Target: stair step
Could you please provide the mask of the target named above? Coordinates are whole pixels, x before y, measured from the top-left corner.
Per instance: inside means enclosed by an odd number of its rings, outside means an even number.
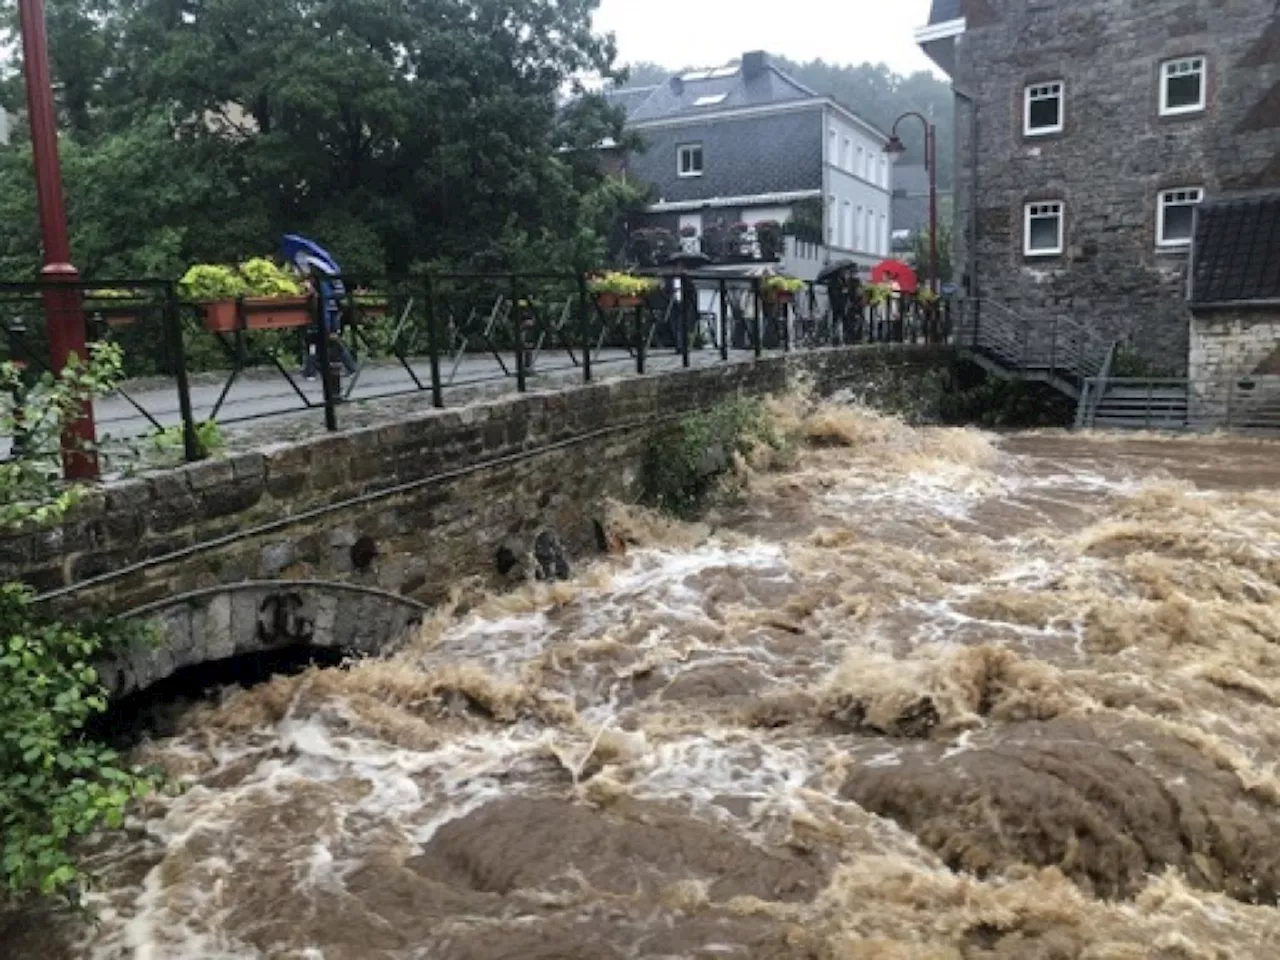
[[[1136,430],[1157,429],[1186,429],[1188,424],[1185,418],[1170,419],[1160,418],[1143,418],[1097,417],[1092,424],[1093,428],[1102,429],[1129,429]]]

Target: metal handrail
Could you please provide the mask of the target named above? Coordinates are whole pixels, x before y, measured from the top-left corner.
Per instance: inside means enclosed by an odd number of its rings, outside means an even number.
[[[1097,408],[1105,394],[1114,360],[1122,341],[1116,340],[1109,347],[1097,376],[1084,380],[1080,404],[1077,411],[1076,429],[1091,428],[1096,420]]]

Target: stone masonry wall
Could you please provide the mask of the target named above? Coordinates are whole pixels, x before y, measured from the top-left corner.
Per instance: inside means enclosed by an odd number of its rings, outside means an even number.
[[[597,508],[606,497],[627,497],[635,492],[637,473],[652,434],[666,418],[713,405],[739,393],[753,396],[780,391],[803,375],[821,388],[853,385],[889,365],[932,367],[947,363],[947,352],[910,348],[845,348],[619,381],[522,396],[451,411],[430,411],[413,419],[207,462],[102,487],[59,528],[0,540],[0,571],[6,580],[22,579],[44,593],[80,584],[76,593],[51,600],[69,613],[120,612],[198,589],[275,578],[337,580],[387,590],[429,603],[441,599],[462,576],[489,573],[503,538],[552,527],[572,550],[593,544]]]
[[[1107,339],[1129,337],[1149,360],[1175,374],[1186,370],[1189,316],[1185,305],[1186,251],[1158,252],[1156,245],[1158,191],[1181,186],[1203,186],[1208,197],[1231,191],[1280,186],[1280,7],[1268,0],[964,0],[969,30],[959,41],[955,86],[978,103],[976,244],[972,264],[981,295],[1003,303],[1041,325],[1056,314],[1089,324]],[[1161,61],[1185,55],[1204,55],[1208,66],[1207,109],[1201,114],[1169,118],[1159,117],[1159,72]],[[1065,202],[1065,249],[1062,257],[1024,257],[1024,203],[1044,198]],[[1026,84],[1053,79],[1065,83],[1064,132],[1030,139],[1023,136],[1023,97]],[[968,105],[957,98],[957,245],[963,257],[973,194]]]
[[[1194,421],[1206,427],[1237,423],[1259,415],[1262,409],[1280,398],[1280,311],[1241,310],[1200,314],[1192,318],[1189,358],[1189,376],[1192,381],[1191,414]]]

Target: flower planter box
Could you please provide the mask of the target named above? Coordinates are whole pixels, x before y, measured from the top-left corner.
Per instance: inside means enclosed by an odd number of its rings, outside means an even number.
[[[238,327],[238,319],[237,302],[233,300],[222,300],[203,303],[205,328],[211,332],[218,333],[225,333],[234,332]]]
[[[309,297],[244,297],[243,302],[246,328],[253,330],[293,329],[309,325],[312,321]]]
[[[265,330],[294,329],[307,326],[311,323],[310,300],[306,297],[247,297],[242,300],[244,315],[244,328],[251,330]],[[239,327],[239,314],[236,300],[224,300],[204,303],[204,325],[210,332],[221,333],[235,332]]]
[[[596,295],[596,302],[601,309],[634,308],[639,306],[644,302],[644,297],[634,296],[621,296],[615,293],[605,292]]]
[[[388,303],[384,302],[362,302],[358,300],[354,302],[358,312],[362,315],[369,318],[381,318],[386,316],[389,312],[390,308]]]
[[[100,319],[113,329],[131,326],[137,322],[144,307],[141,303],[118,300],[110,303],[87,300],[84,308],[87,315],[92,319]]]

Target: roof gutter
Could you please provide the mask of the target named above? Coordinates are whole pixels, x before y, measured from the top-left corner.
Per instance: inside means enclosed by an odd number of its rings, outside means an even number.
[[[808,190],[767,194],[718,197],[685,201],[661,202],[649,205],[645,210],[650,213],[659,213],[693,211],[709,208],[718,208],[783,204],[822,196],[822,190],[812,189]]]

